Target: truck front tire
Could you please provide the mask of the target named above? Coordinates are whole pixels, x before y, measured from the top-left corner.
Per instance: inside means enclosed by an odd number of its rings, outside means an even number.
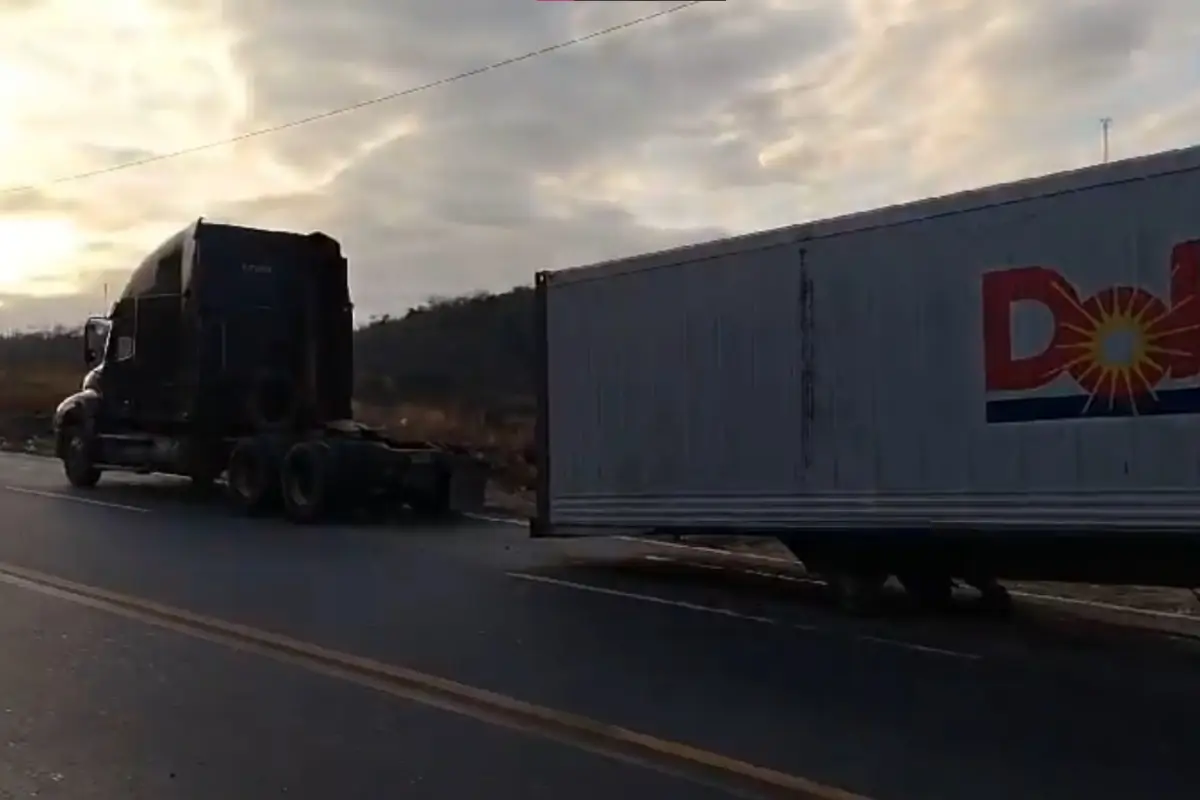
[[[92,447],[84,429],[76,427],[64,432],[64,442],[62,452],[64,471],[70,485],[77,488],[94,488],[101,477],[101,470],[96,467],[92,454]]]

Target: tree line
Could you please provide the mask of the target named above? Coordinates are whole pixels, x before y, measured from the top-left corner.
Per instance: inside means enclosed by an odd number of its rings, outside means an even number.
[[[404,403],[450,404],[502,415],[531,413],[532,406],[534,346],[532,289],[524,287],[500,294],[478,293],[466,296],[433,299],[399,316],[377,316],[355,330],[356,400],[377,405]],[[0,335],[0,372],[18,376],[23,370],[70,369],[82,371],[82,329],[59,327],[47,330]]]

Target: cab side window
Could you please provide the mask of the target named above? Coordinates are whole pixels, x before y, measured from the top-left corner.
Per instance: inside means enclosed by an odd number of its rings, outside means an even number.
[[[135,353],[134,340],[133,336],[123,335],[117,337],[115,347],[115,360],[119,362],[132,359]]]
[[[135,343],[135,316],[136,312],[134,298],[126,298],[118,302],[114,308],[111,316],[112,325],[107,338],[107,351],[105,355],[105,362],[125,362],[133,359],[136,350]]]

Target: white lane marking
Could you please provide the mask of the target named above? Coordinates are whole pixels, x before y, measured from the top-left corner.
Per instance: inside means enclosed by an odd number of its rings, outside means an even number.
[[[463,515],[464,517],[484,522],[499,524],[505,524],[523,527],[527,527],[528,520],[492,516],[470,512]]]
[[[1013,596],[1034,600],[1076,605],[1126,613],[1132,613],[1157,618],[1195,622],[1200,624],[1200,616],[1183,612],[1172,612],[1132,607],[1098,601],[1041,594],[1022,591],[1013,590],[1009,592]]]
[[[823,581],[810,578],[791,576],[780,573],[751,569],[737,569],[727,566],[697,563],[678,559],[669,556],[643,555],[642,560],[659,563],[674,563],[683,565],[688,567],[715,570],[726,570],[731,572],[768,578],[774,580],[816,585],[824,585]]]
[[[753,553],[739,552],[655,539],[646,539],[629,536],[618,536],[613,538],[628,542],[707,553],[724,557],[794,565],[798,564],[795,560]]]
[[[522,572],[507,572],[508,577],[517,579],[610,596],[674,607],[742,620],[785,627],[795,630],[817,633],[823,631],[819,627],[802,623],[786,622],[771,618],[746,614],[729,609],[698,604],[656,596],[626,591]],[[935,647],[901,640],[851,633],[847,638],[866,643],[879,644],[925,654],[951,657],[964,660],[979,660],[983,657],[978,654]]]
[[[6,490],[12,492],[91,505],[139,513],[150,513],[152,509],[86,498],[61,493],[31,489],[23,487],[5,486]]]
[[[776,619],[746,614],[728,609],[691,603],[686,601],[676,600],[650,595],[608,588],[545,576],[521,572],[507,572],[508,576],[515,579],[541,583],[595,593],[707,613],[732,618],[774,625],[781,624]]]
[[[901,640],[862,634],[854,636],[859,640],[878,644],[898,647],[919,652],[977,661],[982,657],[978,654],[940,648]]]
[[[747,574],[778,580],[803,584],[823,586],[825,582],[817,579],[804,577],[786,575],[781,573],[777,573],[750,569],[742,570]]]

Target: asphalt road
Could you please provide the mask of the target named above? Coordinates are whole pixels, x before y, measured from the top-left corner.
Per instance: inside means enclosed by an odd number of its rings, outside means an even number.
[[[1190,640],[1125,631],[1028,610],[1004,624],[967,612],[936,620],[912,615],[899,603],[883,620],[849,620],[826,610],[809,584],[785,567],[733,561],[697,551],[619,541],[535,542],[517,525],[474,520],[438,525],[296,528],[276,521],[239,519],[168,480],[107,476],[94,492],[70,491],[54,461],[0,455],[0,772],[0,798],[385,798],[720,798],[765,769],[766,782],[832,798],[836,788],[875,800],[1194,798],[1200,783],[1200,646]]]

